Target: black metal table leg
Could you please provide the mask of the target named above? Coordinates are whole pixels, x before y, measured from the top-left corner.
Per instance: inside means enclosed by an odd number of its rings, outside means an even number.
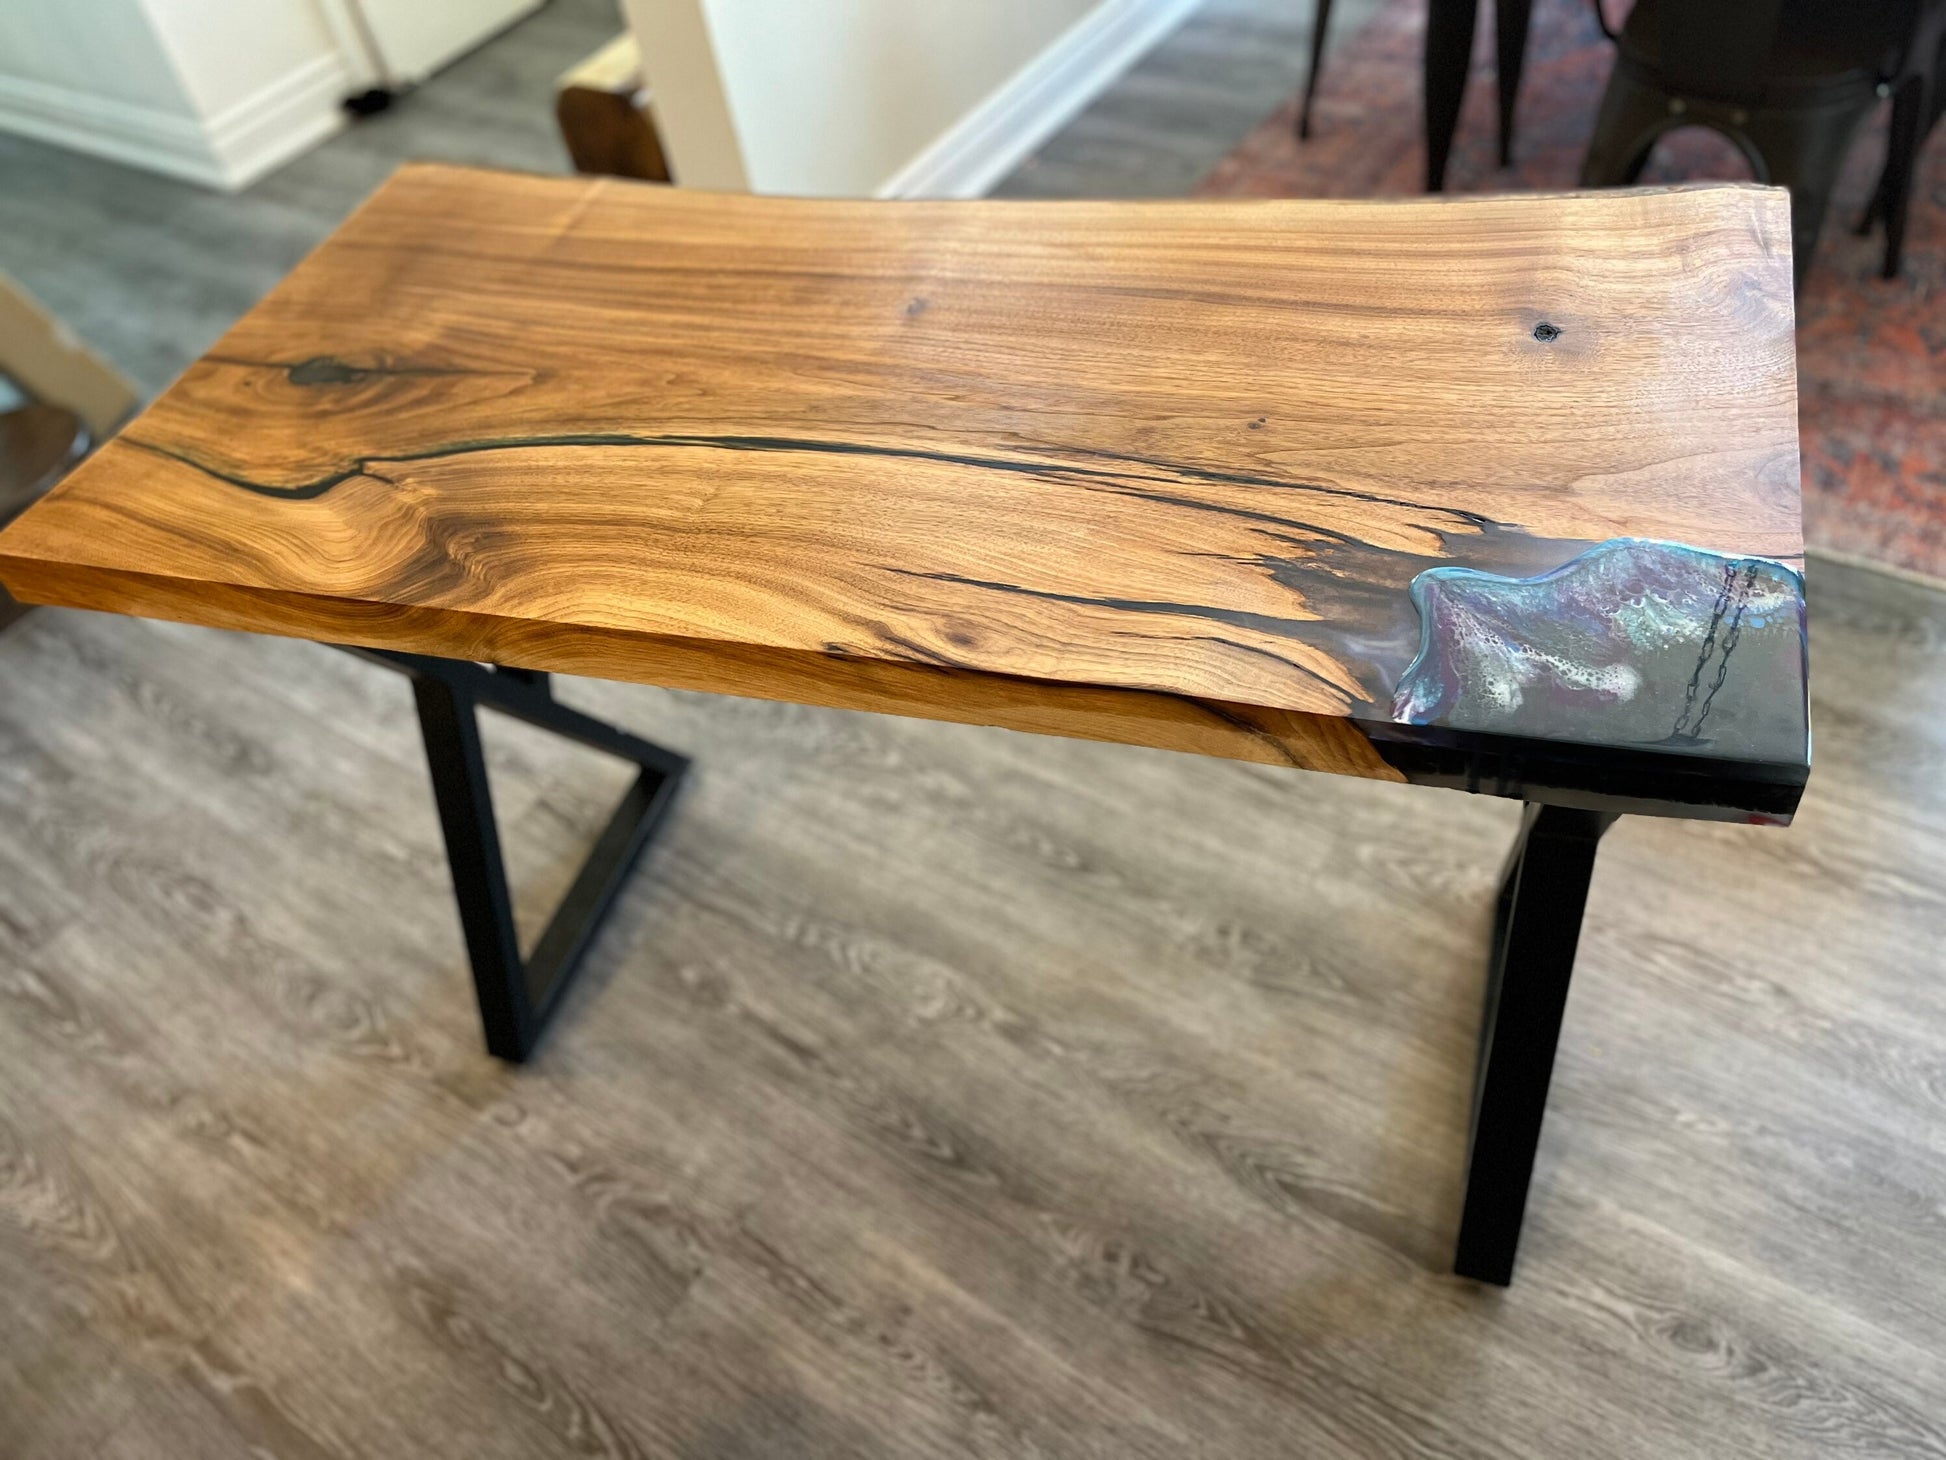
[[[688,760],[554,701],[546,674],[385,650],[352,649],[357,654],[410,675],[488,1049],[501,1059],[519,1063],[531,1055],[614,897],[661,822],[688,765]],[[521,955],[476,715],[481,704],[642,767],[563,900],[526,959]]]
[[[1616,818],[1612,814],[1552,806],[1529,805],[1499,888],[1476,1075],[1464,1202],[1454,1267],[1460,1275],[1503,1286],[1510,1282],[1576,948],[1599,839]]]

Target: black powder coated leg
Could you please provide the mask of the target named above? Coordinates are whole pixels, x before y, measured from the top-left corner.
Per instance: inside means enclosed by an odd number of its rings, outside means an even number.
[[[1313,103],[1319,79],[1322,56],[1328,30],[1333,0],[1317,0],[1307,75],[1300,108],[1297,131],[1300,140],[1311,137]]]
[[[1444,189],[1445,172],[1467,82],[1479,0],[1429,0],[1423,59],[1423,83],[1427,192],[1438,192]]]
[[[1885,162],[1880,183],[1872,203],[1886,226],[1886,243],[1881,272],[1886,280],[1898,277],[1921,132],[1924,83],[1915,76],[1900,86],[1894,95]]]
[[[531,1055],[618,890],[665,816],[689,761],[555,702],[546,674],[381,650],[351,651],[406,673],[411,677],[488,1050],[501,1059],[520,1063]],[[640,765],[641,769],[528,957],[521,955],[477,718],[480,704]]]
[[[1454,1267],[1459,1275],[1504,1286],[1510,1282],[1583,913],[1599,839],[1615,818],[1611,814],[1530,804],[1500,885],[1476,1074],[1465,1198]]]
[[[1499,122],[1499,163],[1503,168],[1511,165],[1517,100],[1523,72],[1531,19],[1532,0],[1496,0],[1496,57]]]

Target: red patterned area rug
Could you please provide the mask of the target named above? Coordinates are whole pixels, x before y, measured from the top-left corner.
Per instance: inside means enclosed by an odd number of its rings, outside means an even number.
[[[1879,279],[1882,238],[1856,238],[1850,230],[1872,190],[1884,152],[1882,115],[1857,143],[1834,199],[1799,308],[1798,351],[1806,536],[1812,547],[1946,581],[1946,123],[1936,129],[1919,168],[1901,278]],[[1418,89],[1424,0],[1392,0],[1364,29],[1327,54],[1311,140],[1301,143],[1294,136],[1295,99],[1263,122],[1198,188],[1198,196],[1357,197],[1413,194],[1422,188],[1423,156]],[[1490,7],[1483,7],[1476,63],[1448,172],[1448,188],[1459,192],[1573,187],[1613,56],[1583,0],[1537,0],[1517,120],[1514,166],[1497,167]],[[1699,128],[1668,136],[1651,161],[1643,182],[1751,176],[1731,144]]]

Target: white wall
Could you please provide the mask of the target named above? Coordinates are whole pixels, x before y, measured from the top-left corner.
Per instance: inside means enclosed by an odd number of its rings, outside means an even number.
[[[222,187],[239,188],[312,146],[346,124],[341,104],[351,88],[351,72],[334,32],[313,0],[141,0],[197,113]]]
[[[49,5],[32,0],[7,0],[0,4],[0,75],[66,91],[100,93],[104,76],[121,79],[120,97],[131,106],[189,115],[188,101],[147,19],[142,0],[69,0]]]
[[[395,85],[420,81],[483,41],[538,8],[545,0],[321,0],[328,11],[343,16],[341,29],[370,44],[347,45],[346,49],[371,54],[373,78]]]
[[[679,184],[813,195],[973,196],[985,191],[1193,10],[1199,0],[816,0],[624,0],[641,48],[658,124]]]
[[[340,46],[313,0],[0,0],[0,128],[211,186],[239,188],[343,125],[342,102],[350,76]]]
[[[0,128],[178,175],[213,169],[194,109],[140,0],[0,0]]]
[[[0,0],[0,128],[215,187],[239,189],[344,126],[343,98],[375,81],[413,83],[530,10],[541,0],[360,0],[356,14],[347,0]]]

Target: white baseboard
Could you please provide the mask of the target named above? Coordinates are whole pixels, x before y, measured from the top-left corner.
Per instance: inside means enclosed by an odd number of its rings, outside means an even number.
[[[877,188],[878,197],[977,197],[985,194],[1039,146],[1190,15],[1202,0],[1104,0],[1052,44]]]
[[[223,171],[195,118],[54,86],[18,76],[0,75],[0,129],[136,167],[211,187],[224,187]]]
[[[238,191],[345,127],[348,118],[341,104],[352,88],[352,75],[343,58],[334,51],[319,55],[206,121],[207,137],[221,174],[221,186]]]
[[[216,189],[236,191],[316,144],[345,124],[341,103],[350,86],[343,60],[334,53],[318,56],[207,121],[8,75],[0,75],[0,129]]]

